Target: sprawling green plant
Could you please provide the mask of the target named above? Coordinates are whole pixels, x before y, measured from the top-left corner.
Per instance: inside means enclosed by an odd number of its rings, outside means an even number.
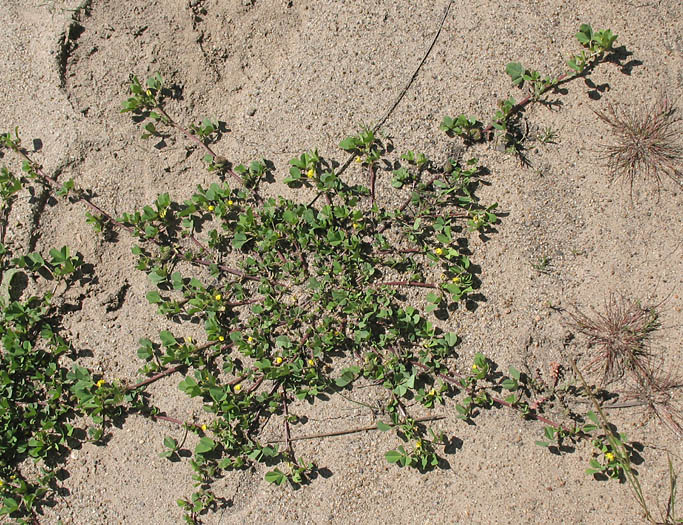
[[[351,155],[347,164],[325,158],[315,148],[291,159],[283,184],[317,193],[308,203],[285,198],[264,198],[263,185],[274,183],[273,164],[261,158],[237,167],[211,149],[222,128],[213,118],[183,128],[164,108],[165,89],[159,73],[144,82],[131,75],[130,95],[121,108],[141,123],[143,140],[177,131],[195,143],[216,180],[182,202],[162,193],[149,205],[115,217],[96,205],[72,180],[57,184],[23,149],[17,132],[0,135],[0,144],[23,158],[23,176],[15,177],[4,166],[0,172],[0,265],[0,334],[4,348],[0,356],[0,512],[22,520],[35,516],[35,502],[44,500],[54,479],[54,464],[75,438],[105,443],[112,419],[134,410],[182,426],[185,438],[164,437],[162,457],[178,461],[189,433],[198,435],[190,461],[196,490],[178,502],[190,524],[218,503],[211,484],[224,471],[264,463],[268,483],[302,485],[317,474],[315,463],[296,454],[292,429],[306,406],[354,389],[358,382],[375,387],[383,400],[382,415],[370,429],[395,432],[400,444],[384,454],[388,462],[425,471],[437,466],[446,437],[424,424],[439,417],[429,411],[453,398],[457,417],[471,423],[485,408],[504,406],[545,424],[545,447],[591,437],[595,450],[589,473],[629,479],[645,504],[630,463],[630,445],[608,425],[599,407],[585,415],[570,413],[563,424],[544,416],[544,409],[574,392],[596,400],[587,383],[579,389],[560,383],[560,364],[551,369],[551,381],[531,377],[510,366],[507,376],[479,352],[466,374],[452,371],[458,335],[439,326],[474,296],[478,281],[471,261],[470,236],[495,233],[496,204],[482,204],[474,193],[484,172],[476,159],[448,159],[438,167],[423,153],[408,151],[399,157],[370,126],[342,140],[338,147]],[[8,211],[17,193],[26,184],[43,184],[60,197],[85,203],[87,220],[98,233],[118,227],[136,238],[137,269],[148,274],[151,285],[146,298],[170,324],[153,339],[140,338],[137,356],[142,360],[138,381],[108,380],[79,365],[77,353],[60,334],[60,309],[52,305],[52,293],[26,297],[13,290],[13,279],[24,271],[36,282],[42,279],[73,282],[83,268],[83,258],[66,247],[43,254],[17,254],[4,240]],[[508,122],[530,101],[537,101],[564,78],[549,78],[513,62],[506,68],[516,86],[528,85],[531,93],[526,101],[503,100],[490,127],[471,117],[444,118],[440,129],[471,144],[483,139],[493,128],[509,134]],[[143,390],[161,377],[179,373],[178,389],[203,402],[204,416],[192,421],[171,416],[144,403]],[[589,51],[569,61],[575,74],[582,74],[609,51],[616,36],[583,25],[577,38]],[[387,209],[376,186],[385,178],[406,197],[399,209]],[[44,473],[36,479],[25,479],[20,463],[29,457],[39,461]],[[283,439],[266,442],[261,431],[270,420],[280,421]],[[190,323],[205,327],[201,341],[184,334]],[[86,432],[72,425],[75,415],[87,416],[92,423]],[[417,299],[406,291],[422,290]],[[368,185],[349,183],[367,178]]]

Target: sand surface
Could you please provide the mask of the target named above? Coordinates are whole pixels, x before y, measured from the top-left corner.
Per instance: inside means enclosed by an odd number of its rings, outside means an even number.
[[[551,362],[581,361],[587,350],[585,340],[570,331],[560,310],[575,304],[585,311],[600,307],[613,290],[662,307],[661,324],[652,344],[671,366],[680,362],[683,318],[683,191],[668,180],[659,191],[651,184],[635,184],[632,199],[627,185],[610,184],[595,149],[612,138],[609,129],[592,111],[604,111],[609,103],[637,109],[665,94],[680,107],[683,103],[683,5],[676,0],[634,1],[485,0],[453,3],[436,44],[406,95],[381,128],[399,150],[416,149],[443,163],[456,142],[438,129],[443,116],[467,113],[488,121],[499,99],[519,95],[504,70],[512,60],[543,72],[564,73],[567,56],[580,50],[574,36],[582,22],[614,31],[623,50],[620,62],[600,64],[589,77],[565,84],[554,109],[536,105],[524,115],[530,127],[557,131],[555,144],[528,143],[529,168],[489,143],[468,150],[491,171],[479,192],[485,202],[498,202],[503,219],[489,239],[472,238],[473,262],[481,268],[478,309],[458,311],[445,326],[462,337],[456,364],[465,367],[479,351],[500,365],[547,374]],[[215,149],[236,164],[266,157],[282,178],[289,159],[316,146],[324,156],[346,160],[336,144],[364,123],[378,123],[407,83],[433,39],[449,2],[417,0],[145,0],[130,2],[93,0],[74,20],[75,0],[39,2],[3,0],[0,11],[1,45],[0,131],[19,128],[25,143],[48,172],[92,190],[96,203],[116,215],[142,207],[164,191],[181,201],[213,179],[182,137],[170,137],[162,147],[140,140],[138,127],[120,110],[132,72],[142,79],[157,71],[181,93],[167,108],[181,121],[190,123],[207,116],[226,122],[228,129]],[[384,453],[398,444],[393,433],[369,432],[300,443],[296,450],[330,472],[300,489],[267,485],[263,469],[230,473],[213,485],[223,505],[201,518],[207,524],[268,523],[450,523],[471,524],[544,523],[639,524],[642,517],[626,483],[597,481],[584,473],[591,455],[590,443],[580,443],[573,453],[554,455],[533,443],[543,436],[543,425],[500,408],[487,411],[468,426],[456,418],[452,403],[434,410],[445,418],[434,425],[455,439],[445,458],[449,467],[422,474],[386,463]],[[154,338],[170,325],[144,297],[153,287],[142,272],[134,271],[133,240],[125,235],[107,243],[85,223],[83,206],[49,201],[38,208],[26,197],[14,208],[7,236],[37,251],[68,244],[94,266],[96,279],[71,293],[80,306],[64,320],[74,343],[92,354],[82,364],[110,378],[136,379],[141,363],[135,352],[141,337]],[[183,437],[177,426],[132,414],[113,433],[106,447],[86,443],[72,452],[63,466],[68,475],[53,506],[42,507],[39,523],[180,524],[182,513],[175,501],[192,493],[191,470],[184,460],[174,463],[159,457],[164,436]],[[614,424],[632,440],[643,444],[640,480],[656,515],[668,496],[667,449],[678,471],[683,473],[683,445],[657,418],[644,425],[640,408],[610,411]],[[374,424],[373,413],[336,396],[329,402],[303,407],[311,423],[295,431],[306,434]],[[149,387],[152,401],[169,415],[188,421],[203,411],[176,388],[181,378],[173,375]],[[399,202],[387,179],[378,181],[378,196],[387,207]],[[302,200],[310,195],[281,185],[269,191]],[[543,256],[551,260],[546,273],[533,268]],[[19,167],[8,153],[0,164]]]

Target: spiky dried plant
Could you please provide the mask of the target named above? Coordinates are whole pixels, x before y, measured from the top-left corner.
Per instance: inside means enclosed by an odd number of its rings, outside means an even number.
[[[655,416],[674,433],[680,438],[683,438],[683,412],[681,408],[680,395],[683,384],[683,379],[678,372],[666,367],[663,362],[650,362],[648,368],[631,377],[630,387],[623,392],[621,397],[625,400],[637,400],[642,404],[645,410],[645,421]]]
[[[573,311],[567,311],[570,318],[568,325],[588,338],[589,347],[596,349],[597,353],[587,365],[589,371],[602,370],[602,383],[609,383],[622,377],[627,372],[637,376],[647,373],[652,357],[649,347],[648,340],[651,333],[659,327],[657,306],[643,307],[639,301],[625,297],[623,294],[611,293],[605,302],[604,311],[586,315],[575,307]]]
[[[678,115],[677,110],[668,99],[662,98],[651,107],[638,111],[632,111],[625,109],[619,109],[609,103],[606,113],[594,111],[598,117],[610,126],[615,139],[613,144],[600,146],[601,156],[609,170],[610,181],[622,179],[629,183],[632,198],[634,182],[654,182],[659,192],[663,176],[667,176],[683,188],[683,147],[680,143],[682,118]]]

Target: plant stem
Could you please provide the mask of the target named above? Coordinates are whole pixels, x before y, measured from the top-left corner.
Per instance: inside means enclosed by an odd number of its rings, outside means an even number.
[[[368,431],[379,430],[375,424],[371,426],[359,427],[338,431],[308,435],[291,438],[289,441],[297,441],[339,436]],[[414,420],[416,423],[446,419],[445,416],[427,416],[425,417],[417,418]],[[286,442],[282,439],[278,440],[269,440],[265,442],[268,444]]]

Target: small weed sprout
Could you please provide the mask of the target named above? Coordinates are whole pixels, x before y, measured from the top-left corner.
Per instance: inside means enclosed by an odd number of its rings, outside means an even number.
[[[614,143],[601,146],[601,157],[609,168],[610,181],[621,179],[629,184],[632,196],[633,185],[639,182],[656,184],[658,191],[661,187],[662,176],[666,176],[683,188],[683,146],[680,142],[681,126],[681,118],[677,113],[677,109],[665,98],[643,111],[630,111],[618,108],[610,104],[606,112],[595,112],[600,119],[609,125],[614,136]]]

